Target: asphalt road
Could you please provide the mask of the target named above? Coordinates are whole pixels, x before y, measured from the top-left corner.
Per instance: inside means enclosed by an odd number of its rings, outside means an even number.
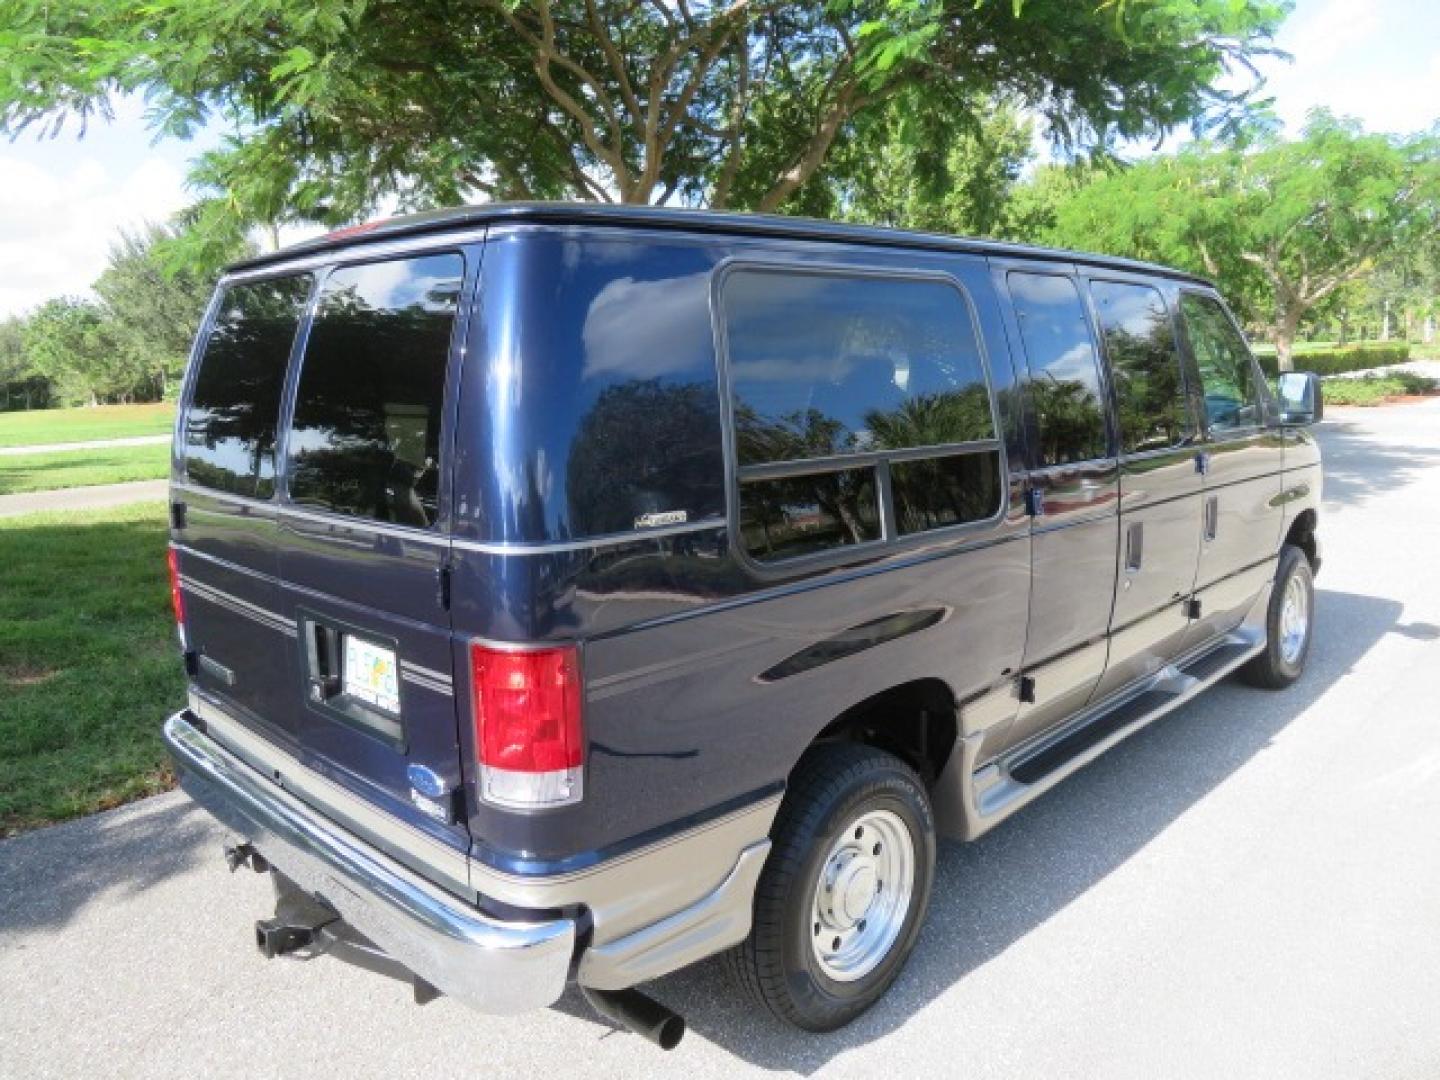
[[[577,998],[517,1020],[480,1017],[445,999],[418,1010],[400,986],[333,963],[263,962],[250,942],[251,922],[267,911],[264,879],[223,870],[217,831],[175,795],[0,844],[0,1073],[7,1076],[142,1075],[429,1077],[724,1075],[752,1072],[900,1077],[1440,1077],[1440,516],[1440,402],[1379,410],[1335,412],[1321,429],[1328,469],[1316,642],[1305,679],[1286,693],[1267,693],[1228,683],[1147,729],[977,843],[942,848],[934,904],[916,955],[884,1004],[832,1037],[802,1036],[756,1013],[734,995],[713,961],[655,983],[651,991],[687,1015],[692,1033],[670,1056],[593,1018]]]

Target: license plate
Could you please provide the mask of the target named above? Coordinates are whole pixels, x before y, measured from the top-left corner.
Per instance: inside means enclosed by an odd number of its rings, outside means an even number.
[[[344,638],[343,691],[351,696],[392,714],[399,714],[398,686],[399,682],[397,658],[394,651],[348,634]]]

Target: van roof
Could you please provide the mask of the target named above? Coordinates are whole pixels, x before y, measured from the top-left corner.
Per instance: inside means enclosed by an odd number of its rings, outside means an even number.
[[[902,248],[964,252],[998,256],[1017,256],[1098,266],[1160,275],[1211,285],[1208,279],[1180,270],[1143,261],[1091,253],[901,229],[832,222],[812,218],[637,205],[560,202],[500,202],[457,207],[378,220],[336,230],[324,235],[233,264],[230,271],[248,270],[344,247],[491,223],[539,222],[548,224],[665,229],[689,232],[812,240]]]

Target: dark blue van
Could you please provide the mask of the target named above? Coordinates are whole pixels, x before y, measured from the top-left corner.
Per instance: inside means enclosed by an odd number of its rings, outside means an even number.
[[[832,1030],[859,1015],[895,980],[925,917],[939,838],[973,839],[1115,743],[1237,669],[1256,684],[1280,688],[1300,676],[1311,638],[1321,472],[1309,424],[1321,408],[1312,376],[1286,376],[1277,402],[1213,286],[1179,271],[1096,256],[790,219],[627,207],[493,205],[404,218],[349,230],[234,266],[220,282],[186,376],[173,453],[171,572],[190,700],[164,727],[185,788],[235,834],[227,859],[272,873],[278,903],[254,931],[266,955],[336,955],[495,1014],[549,1006],[573,980],[599,1011],[669,1047],[684,1024],[637,985],[725,950],[741,983],[778,1016],[810,1030]]]

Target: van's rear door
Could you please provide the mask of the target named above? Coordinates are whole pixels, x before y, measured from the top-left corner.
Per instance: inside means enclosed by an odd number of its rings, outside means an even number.
[[[183,394],[174,461],[172,530],[186,615],[186,647],[190,656],[192,685],[264,731],[271,740],[295,749],[298,734],[291,714],[295,625],[282,615],[277,563],[276,448],[287,371],[314,277],[293,275],[223,286],[213,304],[209,330]]]
[[[309,767],[344,790],[343,804],[368,810],[349,822],[383,842],[398,817],[458,854],[468,845],[451,656],[451,627],[444,576],[448,571],[449,457],[458,363],[467,255],[445,250],[336,266],[322,277],[293,387],[283,453],[278,541],[283,613],[296,626],[296,673],[288,705]],[[415,856],[415,831],[393,845],[401,856]],[[463,859],[450,865],[463,881]]]

